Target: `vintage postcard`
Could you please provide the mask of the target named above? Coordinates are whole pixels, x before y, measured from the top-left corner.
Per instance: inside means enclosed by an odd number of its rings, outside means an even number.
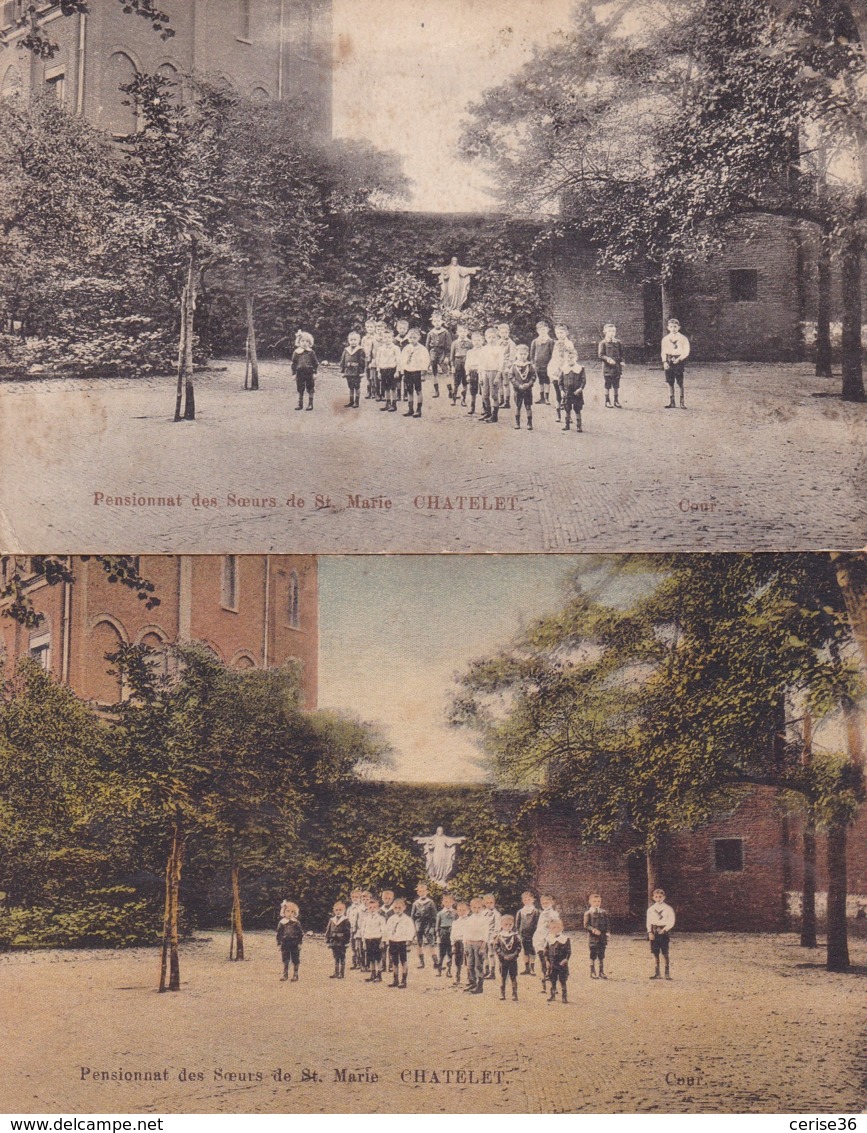
[[[9,0],[0,33],[2,266],[0,278],[0,544],[19,552],[279,552],[691,550],[863,546],[867,537],[864,392],[861,361],[860,83],[839,78],[865,67],[856,38],[861,5],[800,6],[748,0],[712,11],[692,0],[599,4],[584,0],[232,0],[47,4]]]
[[[3,1109],[23,1113],[859,1113],[864,1109],[862,997],[856,993],[867,966],[863,752],[856,719],[864,688],[864,557],[800,553],[780,556],[143,556],[135,566],[152,588],[140,602],[117,561],[71,558],[58,578],[50,561],[3,561],[21,579],[19,608],[3,605],[4,687],[0,752],[4,815],[0,966],[9,1039],[0,1053]]]

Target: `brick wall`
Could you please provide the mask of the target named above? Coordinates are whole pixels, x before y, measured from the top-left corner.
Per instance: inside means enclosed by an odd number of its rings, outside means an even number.
[[[243,95],[276,100],[280,93],[303,107],[313,133],[331,136],[331,0],[249,0],[248,34],[243,35],[242,4],[236,0],[165,0],[160,6],[169,13],[174,36],[165,42],[144,19],[124,13],[120,4],[107,1],[92,5],[83,25],[78,17],[53,19],[46,29],[60,49],[52,59],[44,62],[17,50],[14,42],[0,49],[0,86],[38,89],[60,71],[64,71],[64,102],[71,111],[82,110],[97,126],[122,134],[131,123],[132,109],[122,107],[123,95],[117,90],[119,81],[128,81],[135,69],[147,73],[198,72],[223,76],[231,80]],[[280,30],[281,7],[284,15],[282,38]]]
[[[563,239],[556,245],[553,256],[552,279],[555,306],[554,311],[555,321],[567,324],[581,359],[595,358],[604,323],[613,322],[617,324],[619,338],[623,342],[629,362],[643,360],[645,345],[645,321],[643,287],[639,273],[621,274],[596,268],[596,251],[574,239]]]
[[[693,357],[697,361],[724,359],[793,361],[802,356],[799,324],[801,307],[798,233],[789,222],[772,218],[744,220],[730,236],[726,248],[707,262],[687,265],[682,272],[674,308],[691,342]],[[757,273],[757,295],[754,300],[738,301],[732,297],[731,271],[753,271]]]
[[[629,872],[625,853],[621,847],[582,846],[575,832],[575,825],[565,817],[543,816],[538,819],[535,834],[535,887],[539,893],[549,893],[555,897],[567,928],[580,927],[587,903],[586,899],[590,892],[600,892],[604,906],[617,921],[627,922],[630,916]]]
[[[36,629],[25,629],[4,616],[0,621],[7,676],[13,670],[16,658],[26,653],[47,634],[50,640],[50,671],[60,681],[68,673],[68,682],[79,696],[102,703],[117,702],[122,690],[105,657],[123,642],[159,647],[160,643],[190,640],[205,643],[223,663],[233,667],[276,667],[292,659],[300,662],[305,706],[315,708],[318,692],[318,585],[315,559],[309,556],[271,555],[237,556],[237,600],[233,609],[227,608],[223,584],[223,556],[141,556],[140,573],[153,583],[161,604],[150,611],[132,590],[110,581],[97,561],[73,559],[74,582],[71,587],[38,585],[32,591],[33,607],[46,618]],[[68,621],[69,635],[64,634],[64,618]],[[297,586],[297,605],[291,598]],[[266,587],[268,619],[266,630]]]
[[[739,804],[698,831],[673,835],[660,854],[659,879],[676,911],[679,927],[686,931],[782,931],[785,926],[781,815],[771,790],[743,791]],[[581,846],[576,821],[560,816],[542,816],[536,828],[536,886],[542,890],[550,890],[557,897],[569,926],[578,924],[588,893],[598,889],[608,910],[616,919],[636,925],[646,897],[646,882],[634,866],[630,886],[630,868],[625,844]],[[718,839],[743,840],[743,870],[728,872],[717,869],[715,843]]]

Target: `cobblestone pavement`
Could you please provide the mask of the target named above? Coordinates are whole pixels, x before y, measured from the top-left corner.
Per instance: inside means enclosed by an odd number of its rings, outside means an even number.
[[[535,406],[535,432],[515,431],[510,411],[494,427],[470,418],[444,396],[433,400],[428,380],[422,420],[380,413],[375,402],[362,399],[360,410],[345,409],[346,387],[332,366],[319,375],[315,412],[294,412],[294,387],[285,364],[264,364],[260,392],[242,391],[242,364],[231,362],[197,377],[197,422],[173,423],[173,379],[7,382],[0,386],[0,541],[9,549],[62,552],[295,551],[299,552],[680,550],[862,546],[867,540],[867,407],[813,395],[838,389],[839,383],[815,378],[807,365],[695,365],[687,375],[687,412],[663,410],[668,392],[659,370],[630,366],[623,381],[624,410],[604,410],[601,377],[591,365],[584,434],[564,433],[549,406]],[[180,497],[180,506],[94,504],[95,492],[107,497]]]
[[[417,964],[412,952],[407,990],[366,984],[361,973],[347,971],[345,981],[329,980],[330,956],[321,940],[306,939],[299,983],[280,983],[279,956],[271,933],[249,933],[246,963],[229,964],[227,934],[182,948],[180,994],[155,994],[157,950],[12,954],[0,958],[6,1018],[13,1019],[15,1040],[0,1047],[4,1109],[8,1112],[205,1112],[593,1112],[858,1114],[865,1103],[864,941],[854,941],[853,957],[861,966],[849,974],[828,974],[822,967],[822,953],[800,950],[794,936],[677,935],[672,944],[673,982],[650,983],[651,960],[645,938],[614,936],[609,949],[607,982],[588,979],[584,939],[575,939],[568,1004],[546,1002],[536,979],[519,977],[519,1003],[501,1002],[492,980],[482,996],[470,996]],[[166,1080],[123,1080],[124,1075],[165,1070]]]

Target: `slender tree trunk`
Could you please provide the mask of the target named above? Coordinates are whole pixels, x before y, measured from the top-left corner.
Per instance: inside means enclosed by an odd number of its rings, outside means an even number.
[[[678,300],[674,269],[663,271],[661,278],[661,292],[662,320],[661,337],[668,333],[667,324],[670,318],[679,318],[677,307]]]
[[[193,239],[189,251],[186,278],[181,297],[181,319],[179,337],[178,373],[176,399],[175,420],[195,420],[194,363],[193,355],[195,314],[199,277],[199,269],[197,245]]]
[[[844,242],[841,259],[841,282],[843,309],[842,333],[842,400],[858,402],[865,402],[862,356],[862,309],[861,284],[863,243],[857,232],[850,232]]]
[[[826,966],[828,971],[845,971],[849,969],[848,932],[846,913],[847,883],[847,863],[846,859],[847,837],[847,826],[845,821],[836,821],[828,829],[826,841],[828,883],[827,906],[827,955]]]
[[[171,905],[172,901],[172,888],[171,883],[172,867],[175,851],[175,837],[173,836],[172,842],[166,865],[165,878],[164,914],[159,985],[158,991],[161,993],[167,990],[167,983],[170,930],[172,919]]]
[[[254,315],[254,296],[251,288],[247,286],[245,290],[245,301],[247,328],[247,344],[251,370],[251,378],[250,389],[259,390],[259,372]]]
[[[653,904],[653,893],[660,885],[660,872],[661,866],[660,851],[658,847],[654,847],[646,849],[647,883],[647,892],[648,904]]]
[[[817,264],[817,307],[815,372],[818,377],[832,377],[832,355],[830,330],[831,322],[831,257],[830,240],[827,234],[821,233],[819,239],[819,250]]]
[[[814,803],[808,801],[806,809],[803,836],[802,897],[802,906],[800,946],[810,948],[817,948],[816,929],[816,819]],[[808,710],[804,716],[802,764],[807,767],[812,763],[812,716]]]
[[[239,868],[238,864],[233,864],[231,872],[232,894],[232,921],[233,931],[236,941],[235,960],[244,961],[244,938],[242,922],[239,879]]]
[[[174,843],[174,851],[171,876],[171,887],[172,893],[169,950],[169,967],[170,973],[168,991],[180,991],[179,944],[179,891],[184,849],[184,833],[178,824],[176,828]]]
[[[807,948],[817,948],[816,923],[816,823],[814,806],[810,804],[807,809],[803,837],[802,911],[800,945]]]
[[[791,921],[788,902],[788,895],[792,888],[792,871],[790,821],[788,813],[784,812],[781,821],[782,881],[780,897],[780,923],[783,931],[787,932],[791,930]],[[774,717],[774,727],[771,742],[772,758],[778,774],[783,775],[786,757],[787,735],[787,712],[785,695],[780,695],[773,709]]]
[[[180,319],[177,376],[176,399],[174,421],[182,421],[182,407],[184,388],[184,352],[186,340],[186,321],[187,313],[186,286],[182,291],[180,309]]]

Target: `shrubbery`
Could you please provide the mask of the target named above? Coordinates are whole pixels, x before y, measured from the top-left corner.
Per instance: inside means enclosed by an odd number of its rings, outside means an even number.
[[[79,947],[115,948],[158,944],[160,939],[160,900],[155,898],[142,899],[133,888],[116,886],[92,892],[87,898],[51,907],[43,906],[27,908],[0,909],[0,949],[16,949]]]

